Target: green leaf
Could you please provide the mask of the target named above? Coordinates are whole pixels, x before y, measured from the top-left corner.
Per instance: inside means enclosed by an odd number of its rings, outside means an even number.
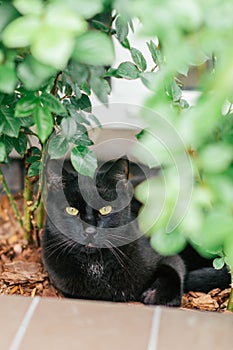
[[[117,69],[117,74],[121,77],[127,79],[137,79],[139,76],[139,71],[138,69],[133,63],[129,62],[122,62]]]
[[[84,92],[89,96],[91,95],[91,90],[89,86],[88,82],[84,82],[80,85],[80,89]]]
[[[50,111],[46,108],[45,107],[37,106],[35,109],[33,114],[35,122],[37,128],[37,132],[39,137],[42,142],[43,143],[44,143],[51,133],[53,128],[53,118]]]
[[[107,104],[108,100],[108,95],[110,92],[110,87],[108,83],[105,79],[95,76],[92,75],[90,80],[91,88],[100,101],[101,102],[105,104]]]
[[[221,172],[227,169],[228,165],[229,166],[233,159],[233,148],[231,145],[222,143],[219,142],[219,143],[207,145],[201,152],[199,156],[199,162],[206,172],[215,173]]]
[[[147,64],[145,59],[142,53],[138,50],[134,48],[131,48],[131,55],[133,60],[137,67],[143,71],[145,71],[147,67]]]
[[[14,92],[15,87],[17,79],[16,76],[16,74],[14,66],[10,66],[6,64],[4,65],[0,65],[0,91],[4,93],[10,94]]]
[[[44,64],[49,65],[57,69],[64,69],[71,55],[73,48],[74,42],[73,35],[65,31],[61,28],[57,28],[45,26],[33,36],[33,41],[31,47],[31,51],[34,57],[39,61]]]
[[[95,155],[93,151],[89,150],[87,147],[77,146],[72,149],[71,154],[71,160],[72,164],[76,170],[76,171],[85,176],[93,177],[96,169],[97,167],[97,160]]]
[[[8,156],[12,150],[13,148],[13,138],[6,135],[2,135],[0,138],[0,141],[4,144],[6,153],[6,156]]]
[[[13,113],[13,109],[10,108],[10,107],[2,105],[1,107],[0,105],[0,119],[3,124],[2,132],[7,135],[11,137],[18,137],[19,132],[20,128],[20,121],[14,117]]]
[[[38,156],[34,155],[36,156],[31,156],[26,159],[26,162],[29,163],[33,163],[40,160],[40,158],[42,157]]]
[[[117,37],[120,42],[122,42],[127,38],[128,32],[128,23],[125,17],[120,15],[118,16],[117,16],[115,24],[116,26],[116,31]]]
[[[160,66],[163,62],[163,58],[161,54],[161,52],[153,41],[151,40],[147,45],[150,51],[152,58],[156,65]]]
[[[186,244],[186,240],[182,234],[177,230],[174,231],[170,233],[166,233],[161,230],[154,233],[151,238],[151,244],[154,249],[159,253],[162,255],[168,256],[171,255],[176,254],[180,252],[185,248]]]
[[[67,112],[65,108],[57,98],[51,94],[45,93],[43,93],[40,97],[41,100],[43,104],[49,111],[54,113],[56,114],[63,115],[67,115]]]
[[[41,151],[38,147],[32,146],[29,150],[32,156],[36,156],[40,158],[41,158]]]
[[[87,147],[93,145],[93,142],[89,137],[87,133],[80,130],[72,137],[73,138],[69,141],[76,145],[80,146],[84,147],[83,146]]]
[[[202,230],[203,230],[201,238],[202,240],[201,242],[204,247],[210,251],[220,250],[223,245],[225,240],[232,235],[233,225],[233,218],[231,212],[226,210],[226,206],[220,207],[215,205],[212,210],[208,213],[206,213],[204,222],[202,226]]]
[[[82,123],[90,125],[90,124],[85,115],[82,111],[78,112],[77,113],[77,108],[73,105],[69,105],[67,108],[69,112],[69,114],[73,119],[74,121],[75,119],[76,123],[80,124]]]
[[[77,99],[81,98],[82,93],[81,93],[79,85],[76,83],[72,83],[71,86],[74,92]]]
[[[47,82],[47,80],[51,77],[56,74],[56,70],[53,67],[45,65],[40,62],[37,61],[34,57],[30,55],[25,58],[23,62],[18,65],[17,70],[17,74],[20,80],[23,82],[25,89],[30,90],[36,90],[40,88],[43,83]]]
[[[189,104],[186,100],[181,98],[179,102],[179,104],[182,109],[186,109],[189,108]]]
[[[41,167],[41,163],[39,161],[35,161],[37,162],[32,163],[29,168],[28,171],[27,176],[30,177],[36,176],[39,175]]]
[[[225,260],[228,265],[232,271],[233,265],[233,240],[232,235],[229,235],[228,239],[224,242],[224,252],[226,255]]]
[[[75,43],[75,47],[73,52],[72,57],[79,62],[92,65],[108,65],[112,63],[114,58],[114,52],[113,45],[109,37],[105,34],[100,32],[96,32],[92,31],[93,32],[88,32],[81,35],[76,39]]]
[[[130,18],[129,21],[129,25],[133,33],[134,33],[134,26],[132,18]]]
[[[76,122],[73,118],[69,117],[67,118],[63,118],[62,122],[61,123],[62,132],[64,136],[67,140],[70,140],[75,134],[77,130],[77,126]]]
[[[78,35],[86,31],[87,29],[87,22],[81,17],[79,12],[74,11],[68,7],[66,2],[56,2],[52,4],[49,4],[46,8],[46,10],[44,18],[44,22],[50,27],[52,27],[59,30],[61,28],[66,32],[73,35]]]
[[[69,148],[69,144],[65,137],[62,135],[54,135],[50,140],[49,142],[48,151],[50,155],[51,159],[57,159],[62,157],[65,155]]]
[[[120,75],[118,73],[118,69],[113,68],[109,68],[105,75],[105,77],[113,77],[120,78]]]
[[[14,19],[19,16],[19,14],[15,8],[10,2],[6,1],[1,1],[1,5],[0,12],[1,13],[0,20],[0,34],[6,26],[9,23]]]
[[[77,112],[75,109],[75,111],[70,113],[75,121],[76,121],[79,131],[80,130],[83,132],[87,132],[86,127],[84,127],[83,124],[85,124],[89,126],[91,125],[90,121],[88,120],[86,115],[81,111],[82,112]],[[85,129],[81,130],[80,128],[80,125],[81,127],[82,125]]]
[[[0,162],[4,162],[4,161],[6,157],[6,151],[4,143],[0,141]]]
[[[156,84],[156,80],[157,74],[154,72],[142,72],[144,73],[140,73],[140,78],[143,84],[149,89],[153,91],[155,90]]]
[[[35,94],[31,92],[28,93],[28,94],[20,98],[16,105],[15,112],[15,116],[18,117],[27,117],[32,115],[36,107],[39,103],[39,98],[35,96]]]
[[[85,84],[88,78],[89,72],[86,66],[82,64],[76,62],[72,60],[69,64],[66,70],[66,72],[72,79],[74,81],[78,84],[79,88],[84,82]]]
[[[95,123],[98,128],[102,128],[102,126],[99,120],[95,115],[91,114],[90,115],[89,113],[88,118]]]
[[[72,9],[78,13],[85,18],[90,18],[99,13],[103,10],[103,0],[88,0],[88,4],[86,1],[87,0],[66,0],[65,5],[66,3],[66,6]],[[65,2],[62,0],[59,1],[63,3]]]
[[[124,41],[120,42],[123,47],[129,50],[130,50],[130,43],[128,39],[126,38]]]
[[[190,68],[188,64],[183,64],[183,66],[179,67],[178,72],[179,73],[182,75],[187,76],[189,71],[189,67]]]
[[[3,131],[4,125],[4,123],[1,119],[0,121],[0,135]]]
[[[32,42],[32,40],[39,28],[40,24],[40,22],[39,17],[31,15],[25,15],[27,16],[23,16],[16,19],[7,26],[3,32],[2,37],[3,42],[5,46],[12,48],[19,48],[29,46]]]
[[[219,257],[221,258],[215,258],[213,261],[213,265],[215,269],[219,270],[223,268],[225,264],[225,261],[223,257]]]
[[[97,20],[92,20],[92,24],[95,29],[100,30],[103,32],[108,33],[109,29],[104,23]]]
[[[142,129],[139,133],[136,134],[136,138],[138,141],[143,140],[144,136],[148,134],[148,131],[146,129]]]
[[[13,145],[15,149],[19,154],[20,156],[24,156],[25,152],[27,148],[27,140],[26,136],[22,133],[19,133],[19,134],[18,138],[14,138],[12,139]]]
[[[82,94],[82,97],[80,99],[76,100],[76,104],[79,109],[80,107],[80,109],[90,113],[92,110],[91,106],[91,102],[88,96],[84,94]]]
[[[170,84],[168,84],[166,88],[167,94],[174,102],[179,101],[182,95],[182,91],[181,89],[173,79]]]
[[[41,0],[14,0],[14,5],[20,13],[24,14],[24,15],[28,14],[32,14],[39,15],[42,13],[43,9],[43,1]]]

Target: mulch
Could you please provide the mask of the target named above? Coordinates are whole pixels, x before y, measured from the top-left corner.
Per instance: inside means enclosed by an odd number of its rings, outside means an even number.
[[[28,245],[24,237],[23,231],[15,218],[7,196],[1,194],[0,199],[0,295],[7,294],[11,295],[18,294],[27,297],[39,296],[43,297],[64,298],[54,287],[50,281],[48,275],[43,266],[41,255],[41,248],[36,245]],[[229,299],[230,289],[221,290],[217,288],[208,293],[194,292],[191,291],[183,295],[181,308],[186,309],[191,309],[222,312],[226,311],[227,304]],[[15,199],[20,212],[22,212],[22,199],[20,195],[16,195]]]

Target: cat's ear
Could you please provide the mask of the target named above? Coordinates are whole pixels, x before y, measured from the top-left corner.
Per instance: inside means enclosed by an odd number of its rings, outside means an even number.
[[[129,174],[129,161],[127,157],[125,156],[123,157],[118,159],[111,163],[111,164],[106,172],[105,177],[116,181],[128,180]]]
[[[62,165],[61,161],[52,159],[54,160],[49,160],[46,165],[45,172],[45,176],[47,188],[50,190],[58,190],[62,188]]]
[[[63,189],[65,184],[71,181],[73,181],[74,177],[74,176],[73,172],[69,169],[67,169],[67,166],[63,164],[65,163],[63,161],[52,159],[54,160],[49,160],[49,161],[46,166],[46,170],[45,172],[47,188],[53,190],[58,190]]]

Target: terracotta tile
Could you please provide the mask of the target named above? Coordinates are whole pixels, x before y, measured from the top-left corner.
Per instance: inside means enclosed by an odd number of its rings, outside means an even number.
[[[0,350],[32,350],[51,349],[62,350],[66,349],[73,350],[123,350],[127,349],[142,350],[197,350],[215,350],[232,348],[232,342],[233,316],[229,314],[219,314],[207,312],[189,311],[157,307],[150,307],[134,304],[130,305],[117,303],[98,302],[74,300],[63,300],[15,297],[17,296],[0,296],[0,316]]]
[[[10,346],[19,327],[23,320],[29,306],[31,302],[31,299],[18,296],[0,296],[0,350],[9,350]]]
[[[76,350],[117,350],[132,349],[132,343],[134,350],[146,350],[150,333],[153,312],[153,308],[146,307],[139,305],[131,305],[115,303],[69,300],[61,300],[57,301],[53,300],[43,299],[40,302],[33,316],[19,350],[29,350],[54,349],[59,350],[63,349]]]
[[[166,350],[170,349],[175,350],[180,350],[184,349],[193,350],[209,350],[232,349],[233,315],[225,314],[220,314],[208,312],[190,311],[172,309],[164,309],[160,321],[160,327],[157,350]]]

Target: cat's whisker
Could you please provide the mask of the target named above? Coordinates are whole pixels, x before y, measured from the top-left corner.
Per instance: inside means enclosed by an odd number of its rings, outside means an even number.
[[[78,243],[74,242],[73,243],[71,246],[71,248],[69,252],[67,253],[70,254],[71,254],[73,250],[77,249]]]
[[[120,253],[122,257],[129,262],[133,261],[129,258],[130,257],[126,255],[119,247],[115,247],[115,252],[116,250],[119,255]]]
[[[119,253],[125,258],[128,262],[129,263],[133,265],[137,268],[138,267],[140,267],[140,262],[138,262],[134,260],[133,260],[127,255],[118,247],[115,247],[115,248],[118,252]]]
[[[126,266],[124,262],[120,256],[118,254],[116,250],[116,247],[112,245],[112,243],[110,241],[106,240],[106,243],[105,241],[107,248],[109,248],[111,252],[116,259],[119,263],[121,266],[125,268]]]
[[[48,252],[52,252],[51,253],[49,256],[53,255],[53,254],[64,245],[66,245],[66,242],[61,242],[47,246],[44,247],[44,251]]]
[[[132,238],[127,237],[117,234],[112,234],[110,235],[112,238],[116,238],[119,240],[117,241],[123,240],[127,243],[132,241]]]
[[[129,263],[133,264],[134,266],[134,262],[123,252],[122,251],[120,248],[116,247],[112,247],[113,251],[112,252],[114,251],[114,256],[118,257],[119,260],[123,262],[123,266],[128,275],[130,280],[131,280],[132,288],[133,291],[134,289],[133,284],[132,277],[131,273],[129,269]],[[126,260],[128,260],[128,261],[126,264],[123,260],[122,258]],[[121,258],[119,254],[119,252],[122,256],[123,257]]]
[[[61,255],[65,255],[67,257],[70,253],[76,246],[76,243],[74,241],[70,240],[68,241],[67,241],[66,245],[64,245],[57,257],[56,260],[57,262],[58,260]]]
[[[56,262],[60,256],[65,253],[68,248],[72,248],[73,249],[76,244],[76,243],[70,240],[63,240],[59,242],[57,241],[59,240],[51,240],[52,244],[51,243],[49,247],[45,246],[44,250],[49,253],[49,252],[51,253],[47,256],[50,257],[53,255],[55,255],[58,253],[57,257],[56,258]]]

